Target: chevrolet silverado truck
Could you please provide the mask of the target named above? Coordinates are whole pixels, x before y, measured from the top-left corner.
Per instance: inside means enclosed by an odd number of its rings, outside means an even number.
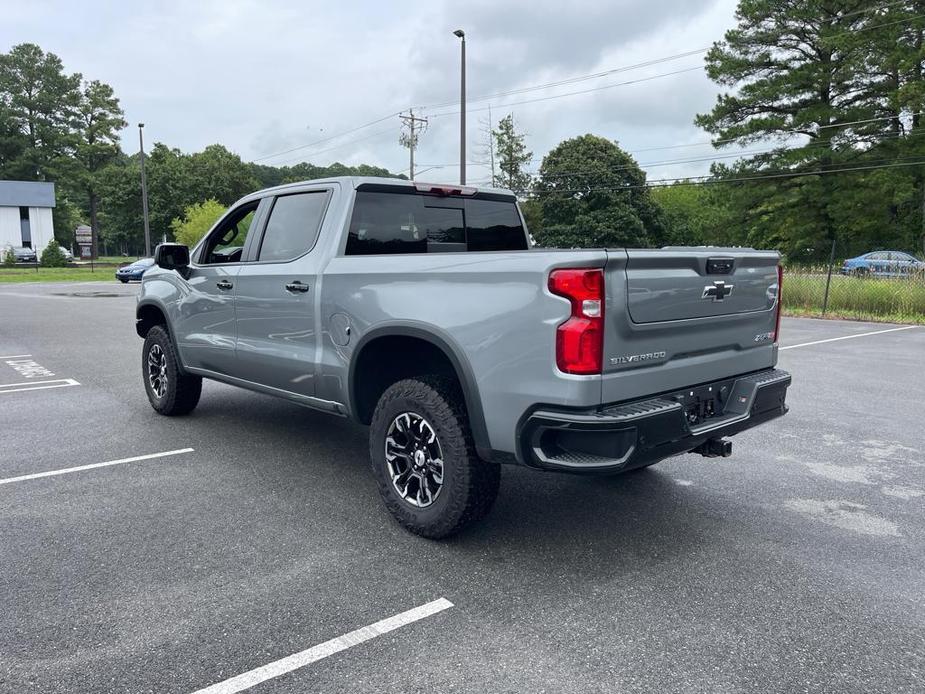
[[[187,415],[197,406],[204,378],[242,387],[369,425],[369,458],[384,504],[399,523],[416,534],[441,539],[485,515],[496,499],[502,463],[573,473],[616,473],[645,467],[687,451],[711,457],[731,454],[729,436],[785,414],[790,375],[777,368],[781,274],[778,253],[736,248],[593,249],[553,250],[533,248],[515,197],[510,191],[417,183],[400,180],[342,177],[287,185],[256,192],[235,203],[194,248],[164,242],[155,250],[156,266],[144,274],[137,306],[137,333],[143,340],[143,381],[151,406],[162,415]]]

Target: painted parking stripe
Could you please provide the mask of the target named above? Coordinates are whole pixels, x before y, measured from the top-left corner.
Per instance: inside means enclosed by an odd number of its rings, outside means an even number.
[[[82,385],[74,379],[53,379],[55,380],[26,382],[22,383],[4,384],[0,385],[0,395],[10,393],[37,390],[77,386]]]
[[[194,448],[185,448],[169,451],[137,456],[104,462],[32,474],[9,478],[0,479],[0,485],[9,484],[53,476],[68,474],[93,469],[172,456],[185,453],[194,452]]]
[[[263,682],[303,667],[402,627],[453,607],[452,603],[444,598],[436,600],[353,631],[305,650],[286,657],[224,681],[196,691],[194,694],[232,694],[243,691]]]
[[[21,355],[16,355],[0,356],[0,360],[31,357],[33,355],[29,354],[19,354]]]
[[[894,328],[844,336],[820,340],[794,345],[780,347],[779,350],[785,350],[826,343],[863,337],[899,331],[915,329],[922,326],[904,326],[902,327]]]

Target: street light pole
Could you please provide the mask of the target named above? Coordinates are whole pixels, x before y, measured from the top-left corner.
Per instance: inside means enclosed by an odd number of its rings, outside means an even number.
[[[465,186],[466,180],[466,48],[465,33],[462,29],[458,29],[453,32],[455,36],[461,39],[461,66],[460,109],[460,184]]]
[[[143,133],[144,123],[139,123],[140,162],[141,172],[142,198],[145,241],[145,255],[150,258],[151,252],[151,245],[148,204],[148,199],[146,183],[145,164],[145,155],[143,137]]]

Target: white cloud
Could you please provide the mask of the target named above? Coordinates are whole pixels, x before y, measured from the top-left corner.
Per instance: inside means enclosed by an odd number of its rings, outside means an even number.
[[[618,67],[707,46],[732,26],[735,0],[617,0],[576,3],[481,0],[404,5],[371,2],[317,3],[228,0],[191,3],[173,0],[151,4],[90,1],[83,3],[32,3],[7,11],[0,30],[0,51],[27,40],[61,56],[67,69],[112,84],[132,125],[122,141],[127,152],[136,149],[134,123],[146,122],[146,139],[194,151],[216,141],[250,159],[320,140],[409,106],[449,102],[458,98],[459,44],[450,31],[460,26],[467,31],[469,95],[474,97]],[[590,132],[618,140],[628,151],[710,139],[692,124],[694,115],[710,108],[718,92],[700,70],[592,93],[503,108],[503,104],[653,75],[702,64],[702,56],[694,56],[589,82],[492,100],[494,117],[513,111],[519,127],[529,133],[528,144],[538,158],[564,138]],[[315,163],[374,163],[399,171],[407,167],[407,152],[398,145],[398,117],[348,136],[272,159],[268,163],[290,162],[302,156]],[[419,162],[445,164],[458,161],[458,116],[434,118],[417,155]],[[710,155],[709,146],[638,154],[641,162]],[[470,162],[478,159],[480,109],[486,103],[471,103],[468,132]],[[651,178],[707,172],[707,163],[652,168]],[[435,179],[454,180],[456,166],[432,170]],[[485,168],[471,167],[470,180],[484,179]],[[452,106],[423,113],[456,110]]]

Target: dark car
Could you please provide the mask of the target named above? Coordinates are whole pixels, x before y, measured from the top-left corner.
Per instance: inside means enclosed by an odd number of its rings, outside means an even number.
[[[925,272],[925,263],[907,253],[899,251],[875,251],[853,258],[845,260],[840,272],[846,275],[863,276],[900,277]]]
[[[145,272],[154,266],[154,258],[142,258],[128,265],[121,267],[116,271],[115,276],[121,283],[126,283],[131,280],[140,281]]]
[[[33,249],[25,247],[14,247],[13,250],[16,262],[23,262],[34,263],[38,260],[36,254]]]

